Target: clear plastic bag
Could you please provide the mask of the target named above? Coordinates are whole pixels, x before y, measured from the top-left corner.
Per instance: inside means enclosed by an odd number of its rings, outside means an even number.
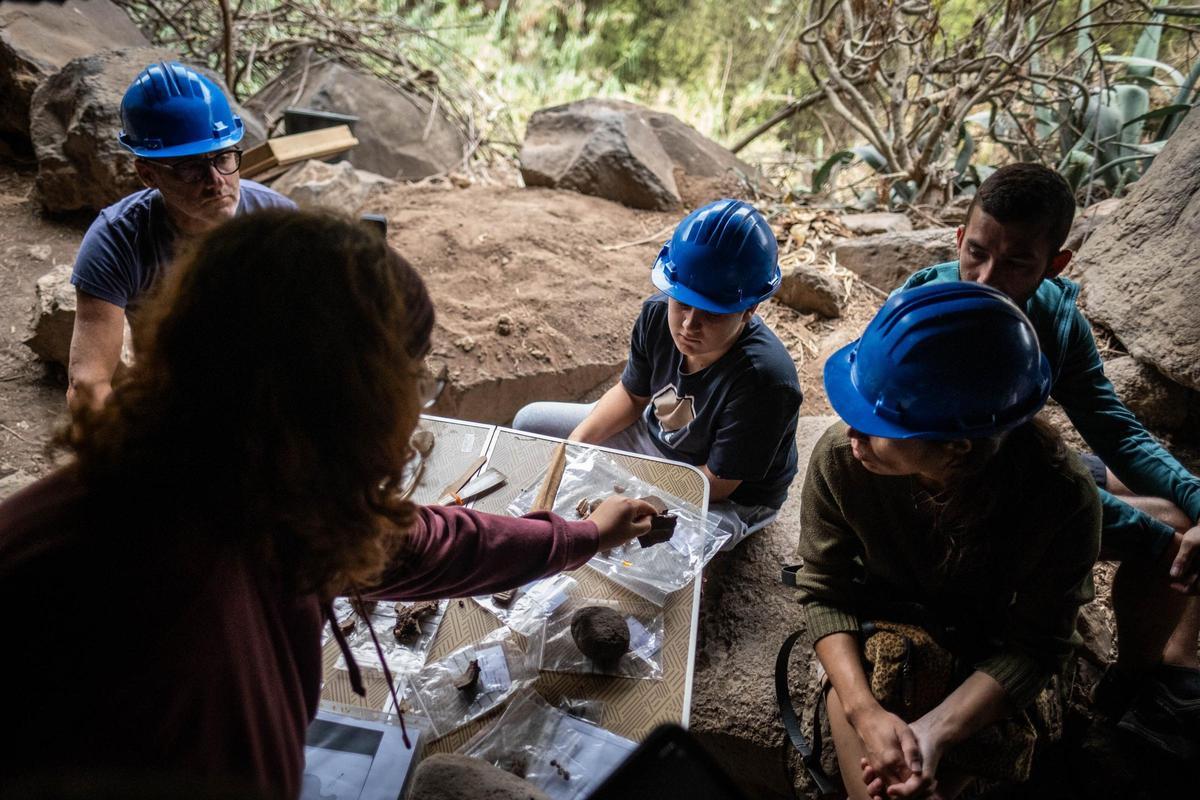
[[[662,678],[662,647],[664,640],[664,623],[661,609],[649,603],[634,601],[618,601],[587,598],[572,598],[547,618],[543,627],[529,639],[529,658],[540,670],[571,673],[596,674],[638,679],[658,680]],[[601,606],[613,609],[623,617],[630,631],[629,650],[613,664],[601,664],[584,655],[576,644],[571,630],[572,622],[576,612],[590,606]]]
[[[587,565],[654,603],[663,605],[667,595],[688,585],[729,538],[731,532],[720,530],[720,519],[636,477],[604,451],[590,448],[568,459],[553,507],[554,512],[569,520],[580,518],[577,509],[581,501],[603,499],[621,489],[621,493],[634,498],[651,495],[661,498],[677,518],[674,534],[669,541],[644,549],[636,539],[620,547],[598,553]],[[539,481],[511,501],[508,512],[516,517],[529,512],[539,485]]]
[[[480,596],[473,598],[480,606],[494,615],[509,628],[527,637],[536,632],[544,620],[566,600],[569,594],[577,586],[577,581],[569,576],[560,574],[529,583],[517,589],[511,602],[506,607],[495,603],[494,595]]]
[[[454,651],[441,660],[427,664],[421,671],[410,677],[404,698],[417,712],[428,718],[437,738],[443,736],[500,705],[516,691],[532,684],[537,677],[537,671],[529,663],[525,653],[517,643],[511,630],[502,627],[477,642]],[[477,676],[471,689],[459,689],[456,685],[472,668],[472,663],[477,664]]]
[[[370,625],[374,629],[388,666],[394,676],[410,675],[420,670],[425,664],[428,653],[449,602],[444,600],[436,603],[435,610],[418,618],[420,634],[399,640],[394,633],[397,621],[396,606],[413,607],[416,603],[389,601],[378,601],[369,615]],[[346,598],[336,598],[332,607],[340,625],[353,621],[353,629],[345,636],[350,650],[360,668],[382,671],[379,658],[366,623],[356,613],[350,600]],[[340,654],[334,668],[347,670],[345,658]]]
[[[538,787],[554,800],[575,800],[587,797],[636,747],[635,743],[602,728],[552,707],[534,690],[526,690],[516,695],[502,716],[459,749],[459,753],[486,761],[521,777]]]

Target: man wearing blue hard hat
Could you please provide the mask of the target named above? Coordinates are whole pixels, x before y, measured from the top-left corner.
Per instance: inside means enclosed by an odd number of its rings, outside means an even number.
[[[976,281],[1003,291],[1028,313],[1051,367],[1052,393],[1093,453],[1083,454],[1100,491],[1105,515],[1101,559],[1121,561],[1112,588],[1119,643],[1118,658],[1096,690],[1096,706],[1124,729],[1175,755],[1200,756],[1200,664],[1196,646],[1200,633],[1200,599],[1194,597],[1200,590],[1200,480],[1183,467],[1148,431],[1120,399],[1106,375],[1089,324],[1076,306],[1079,285],[1061,276],[1073,253],[1063,249],[1075,210],[1074,197],[1063,177],[1039,164],[1010,164],[998,170],[981,185],[970,207],[965,225],[958,230],[958,260],[928,268],[911,276],[905,288],[962,280]]]
[[[295,208],[290,200],[255,182],[238,180],[244,125],[217,84],[195,70],[173,61],[148,65],[129,86],[122,100],[120,143],[137,157],[133,165],[145,188],[102,210],[83,238],[71,279],[77,293],[77,307],[69,361],[68,403],[72,408],[102,405],[111,390],[111,383],[120,360],[125,318],[136,324],[138,306],[148,290],[155,285],[182,244],[238,214],[274,207]]]
[[[645,301],[632,333],[628,361],[620,380],[596,404],[534,403],[520,410],[512,424],[519,429],[686,462],[700,467],[710,484],[710,511],[721,518],[723,529],[730,534],[726,550],[775,519],[797,470],[795,436],[801,393],[795,367],[784,345],[755,313],[758,305],[777,291],[781,280],[774,234],[763,216],[745,202],[724,198],[692,212],[679,225],[654,264],[651,279],[660,292]]]
[[[843,783],[850,798],[956,797],[974,777],[1008,784],[1028,778],[1039,733],[1037,695],[1068,664],[1079,638],[1075,630],[1079,607],[1094,597],[1092,570],[1100,546],[1101,504],[1088,471],[1051,426],[1035,418],[1051,393],[1052,373],[1033,326],[1016,304],[999,290],[966,281],[913,288],[891,296],[859,338],[826,361],[823,380],[831,406],[841,418],[815,445],[802,491],[797,586],[807,611],[807,631],[823,671],[824,698]]]

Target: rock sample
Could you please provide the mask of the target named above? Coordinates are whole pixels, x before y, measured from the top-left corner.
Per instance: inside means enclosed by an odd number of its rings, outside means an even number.
[[[782,275],[780,288],[774,296],[778,301],[802,313],[815,313],[828,318],[835,318],[840,316],[846,305],[848,298],[843,285],[832,276],[810,265],[802,264],[781,266]]]
[[[1099,226],[1077,255],[1082,292],[1081,303],[1091,320],[1111,330],[1134,358],[1154,366],[1162,375],[1193,390],[1200,390],[1200,289],[1196,274],[1195,244],[1200,233],[1200,172],[1195,166],[1200,159],[1200,114],[1190,113],[1146,172],[1132,187],[1117,209]]]
[[[35,90],[39,84],[72,60],[106,49],[125,47],[146,47],[150,44],[125,13],[109,0],[69,0],[64,3],[7,2],[0,4],[0,138],[10,143],[17,151],[30,151],[30,105]]]
[[[1118,395],[1129,409],[1144,423],[1153,429],[1176,430],[1184,424],[1188,410],[1189,393],[1187,389],[1163,377],[1151,366],[1144,364],[1129,356],[1123,356],[1106,361],[1104,367],[1106,375],[1113,383]]]
[[[67,366],[68,362],[76,310],[76,289],[70,282],[72,265],[59,265],[38,279],[36,285],[36,298],[31,326],[24,342],[43,360]],[[132,364],[132,336],[126,323],[121,358],[123,365]]]
[[[439,109],[433,109],[429,98],[398,89],[378,78],[334,61],[319,62],[316,57],[301,52],[276,78],[247,100],[246,105],[272,123],[281,118],[285,109],[292,106],[356,116],[359,121],[352,127],[360,144],[347,153],[347,159],[354,167],[397,180],[414,180],[455,169],[464,159],[466,143],[458,127]]]
[[[954,227],[944,227],[909,232],[882,234],[861,238],[843,240],[835,244],[834,250],[838,265],[858,274],[866,282],[886,292],[898,288],[909,275],[920,269],[957,258]]]
[[[411,788],[407,797],[411,800],[549,800],[548,796],[535,786],[512,774],[481,760],[457,754],[439,754],[424,758],[416,768]]]
[[[39,86],[32,99],[30,128],[38,163],[38,189],[43,205],[52,213],[85,209],[98,210],[143,187],[133,168],[134,157],[119,144],[116,137],[121,129],[120,102],[130,84],[145,66],[156,61],[178,60],[177,54],[161,48],[135,48],[105,51],[73,60]],[[241,117],[247,131],[240,145],[244,150],[265,139],[264,126],[235,104],[233,111]],[[194,67],[211,79],[232,99],[219,77],[206,68]]]
[[[732,194],[739,194],[740,187],[752,183],[769,194],[775,190],[764,183],[758,170],[670,114],[659,112],[625,101],[591,98],[534,112],[528,124],[520,158],[525,185],[555,187],[603,197],[634,208],[675,210],[684,202],[694,206]]]
[[[779,716],[774,693],[774,663],[780,646],[787,636],[805,624],[795,591],[780,582],[780,567],[797,562],[795,554],[800,523],[800,477],[775,522],[742,542],[733,552],[719,553],[705,570],[706,582],[702,596],[691,716],[689,728],[750,798],[790,798],[808,795],[793,792],[793,778],[799,779],[798,758],[791,758],[790,769],[784,754],[790,750]],[[806,465],[815,443],[837,417],[800,417],[796,440],[800,465]],[[798,708],[810,679],[814,660],[800,645],[792,657],[791,687]]]
[[[346,213],[353,213],[359,210],[373,194],[396,185],[396,182],[377,174],[356,168],[348,161],[329,163],[310,159],[294,167],[272,183],[271,188],[295,201],[302,208],[324,207],[336,209]]]
[[[630,634],[628,624],[623,616],[614,609],[604,606],[588,606],[578,610],[572,617],[571,626],[572,639],[583,654],[597,663],[603,665],[613,665],[629,650]]]

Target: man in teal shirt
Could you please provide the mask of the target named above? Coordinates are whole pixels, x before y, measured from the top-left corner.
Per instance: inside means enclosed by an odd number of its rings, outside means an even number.
[[[975,280],[1003,291],[1027,311],[1052,368],[1053,395],[1095,455],[1086,454],[1100,490],[1104,514],[1101,558],[1121,561],[1112,589],[1121,653],[1096,692],[1097,706],[1129,728],[1177,754],[1191,736],[1175,727],[1197,723],[1172,721],[1165,730],[1146,730],[1136,717],[1141,698],[1134,705],[1134,714],[1124,714],[1135,694],[1143,688],[1148,695],[1166,687],[1173,695],[1195,698],[1200,692],[1200,662],[1197,658],[1197,640],[1200,636],[1200,603],[1193,597],[1200,588],[1200,482],[1160,445],[1120,400],[1105,373],[1088,323],[1074,303],[1080,287],[1060,275],[1073,253],[1062,249],[1074,215],[1074,198],[1066,182],[1052,170],[1037,164],[1012,164],[997,170],[980,188],[957,235],[959,260],[924,269],[910,277],[903,289],[938,281]]]

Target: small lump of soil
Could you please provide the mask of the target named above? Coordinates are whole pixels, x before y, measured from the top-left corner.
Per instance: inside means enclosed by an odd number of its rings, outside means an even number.
[[[514,600],[516,593],[516,589],[512,589],[505,591],[496,593],[492,595],[492,600],[495,605],[504,608],[508,608]]]
[[[577,611],[572,618],[571,627],[571,635],[576,645],[583,654],[599,664],[606,665],[614,664],[629,650],[630,640],[630,633],[627,622],[621,614],[611,608],[603,606],[587,606]]]
[[[408,606],[398,602],[395,607],[396,622],[392,632],[398,642],[410,641],[418,637],[423,633],[420,624],[420,618],[437,611],[437,602],[421,602]]]

